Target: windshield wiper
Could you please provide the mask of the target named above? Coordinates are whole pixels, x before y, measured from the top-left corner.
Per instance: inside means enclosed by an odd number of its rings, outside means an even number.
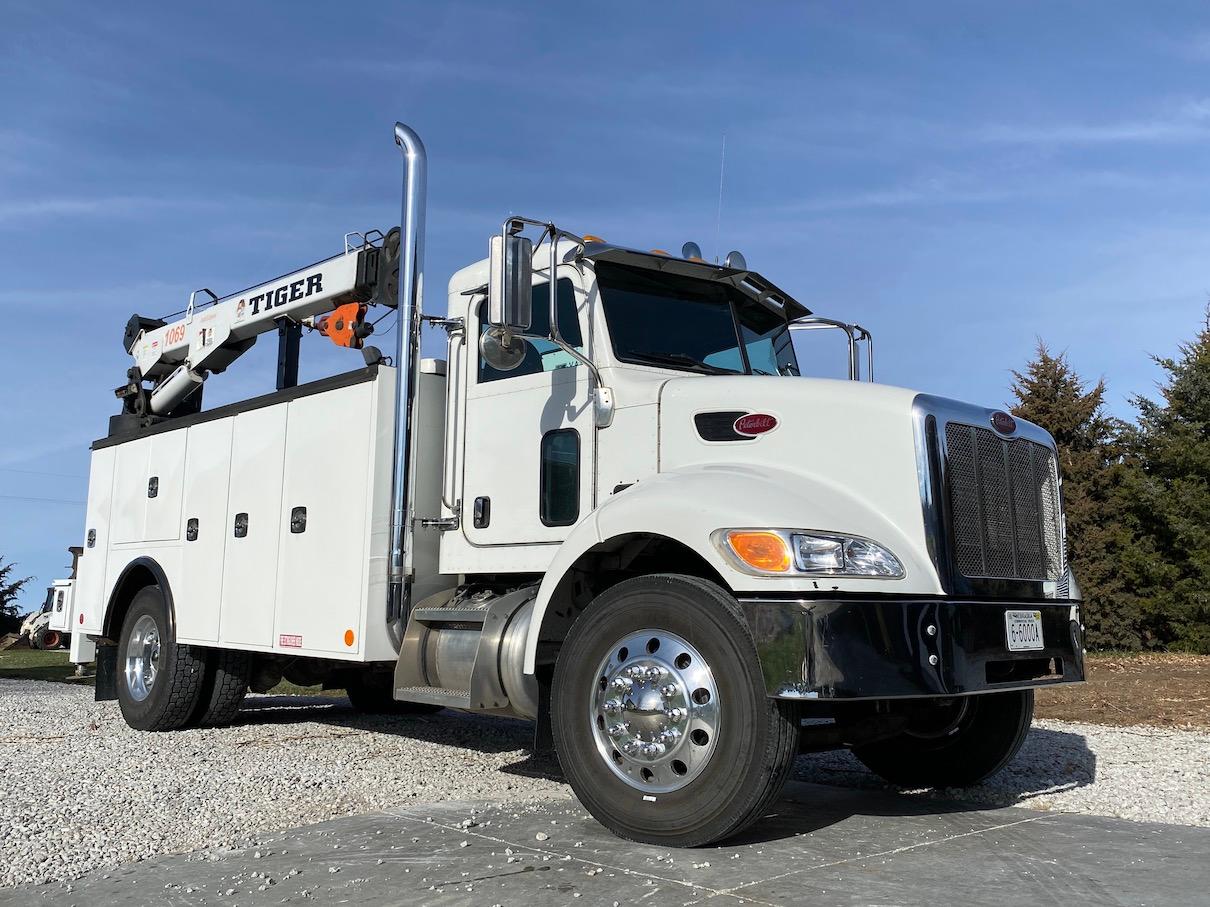
[[[743,373],[735,370],[708,364],[684,353],[670,352],[646,352],[642,353],[627,353],[626,358],[657,365],[669,365],[703,373],[719,375],[723,374],[734,375]]]

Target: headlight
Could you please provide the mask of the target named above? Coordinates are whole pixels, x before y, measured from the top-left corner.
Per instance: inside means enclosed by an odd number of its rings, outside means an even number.
[[[871,540],[859,537],[783,530],[732,530],[714,532],[715,545],[737,566],[746,572],[761,575],[783,575],[797,573],[812,575],[900,578],[905,575],[901,562],[885,547]]]

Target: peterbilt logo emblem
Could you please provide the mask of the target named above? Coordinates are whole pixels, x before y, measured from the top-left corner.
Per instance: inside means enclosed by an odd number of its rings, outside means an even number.
[[[736,420],[733,427],[735,432],[741,435],[752,437],[769,432],[778,426],[778,419],[770,414],[758,413],[753,413],[741,417]]]
[[[1017,426],[1014,418],[1008,413],[1001,411],[997,411],[992,414],[990,421],[992,426],[997,432],[1007,435],[1015,432]]]

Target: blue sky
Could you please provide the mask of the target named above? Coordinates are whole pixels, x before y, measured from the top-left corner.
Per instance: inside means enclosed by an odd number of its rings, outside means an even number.
[[[7,391],[0,426],[0,553],[44,583],[63,572],[67,548],[82,536],[88,443],[103,434],[128,362],[119,342],[128,315],[174,312],[201,285],[225,294],[335,252],[345,231],[397,223],[399,164],[390,129],[401,118],[419,130],[429,149],[428,311],[439,311],[449,274],[484,254],[488,235],[510,211],[545,218],[628,245],[676,249],[689,238],[714,255],[721,137],[728,147],[718,252],[739,247],[751,264],[820,312],[862,322],[876,332],[880,380],[990,404],[1006,402],[1010,377],[1041,336],[1089,378],[1107,378],[1111,411],[1128,418],[1130,394],[1152,394],[1159,375],[1148,356],[1169,353],[1198,327],[1210,284],[1210,9],[1203,4],[1028,3],[628,4],[536,7],[520,4],[72,3],[0,1],[0,385]],[[272,389],[273,343],[263,342],[230,372],[207,383],[209,406]],[[361,359],[315,338],[304,344],[304,378],[354,367]]]

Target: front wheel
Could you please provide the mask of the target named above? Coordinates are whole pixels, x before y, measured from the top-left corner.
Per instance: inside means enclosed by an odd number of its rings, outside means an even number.
[[[799,720],[796,706],[767,698],[755,646],[735,599],[715,584],[695,577],[668,574],[631,578],[604,592],[576,619],[559,654],[552,686],[552,731],[560,764],[577,797],[598,821],[623,838],[668,846],[700,846],[734,835],[759,818],[782,789],[796,755]]]
[[[1030,728],[1034,705],[1033,690],[1024,690],[966,696],[927,704],[915,712],[903,732],[893,737],[853,749],[853,754],[872,771],[891,783],[904,787],[964,787],[974,785],[1001,770],[1019,750]]]

